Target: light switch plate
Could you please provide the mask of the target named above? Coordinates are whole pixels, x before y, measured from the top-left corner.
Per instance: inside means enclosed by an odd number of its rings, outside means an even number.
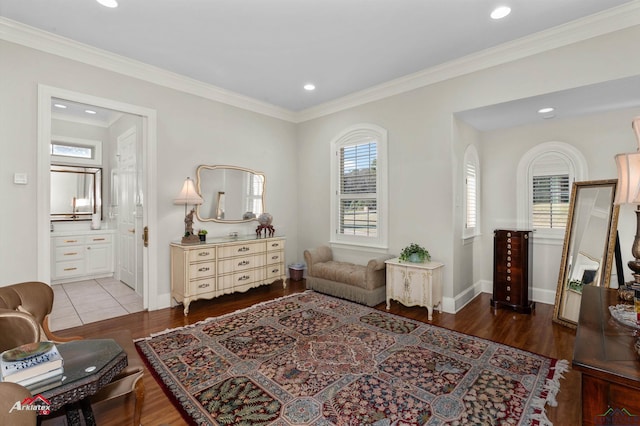
[[[26,185],[28,182],[27,174],[25,173],[14,173],[14,184],[21,184]]]

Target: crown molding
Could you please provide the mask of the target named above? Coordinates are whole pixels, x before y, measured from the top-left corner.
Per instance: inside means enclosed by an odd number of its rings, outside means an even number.
[[[629,3],[544,31],[506,43],[436,66],[365,89],[335,100],[297,112],[296,122],[300,123],[396,95],[447,80],[551,50],[631,27],[640,25],[640,0],[635,0]]]
[[[634,26],[640,25],[640,0],[634,0],[623,5],[544,31],[525,37],[387,82],[308,109],[296,112],[202,82],[150,65],[118,55],[5,18],[0,16],[0,39],[15,43],[155,84],[257,113],[295,123],[300,123],[450,79],[506,63]]]
[[[295,113],[286,109],[269,104],[265,102],[189,78],[185,76],[134,60],[100,49],[2,17],[0,17],[0,39],[104,69],[148,82],[250,111],[291,122],[295,122]]]

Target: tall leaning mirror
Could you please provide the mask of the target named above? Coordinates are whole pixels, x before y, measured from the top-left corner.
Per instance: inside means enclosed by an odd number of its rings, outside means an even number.
[[[609,287],[611,271],[614,255],[619,206],[613,204],[617,179],[595,181],[577,182],[573,184],[556,294],[553,321],[576,329],[582,296],[582,288],[586,285]]]
[[[197,169],[197,189],[204,202],[195,209],[198,220],[228,223],[236,223],[253,221],[265,211],[264,201],[265,191],[265,174],[253,170],[234,166],[216,165],[200,165]]]

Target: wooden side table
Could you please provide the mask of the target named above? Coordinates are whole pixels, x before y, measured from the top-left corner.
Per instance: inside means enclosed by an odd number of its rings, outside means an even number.
[[[640,377],[639,358],[634,349],[634,344],[638,338],[634,329],[621,324],[611,316],[608,306],[622,303],[618,298],[616,289],[585,285],[583,291],[578,326],[574,347],[573,368],[582,373],[582,425],[611,424],[611,416],[621,416],[626,418],[625,424],[637,424],[640,414]]]
[[[394,299],[406,306],[422,306],[427,308],[428,312],[428,319],[432,320],[433,309],[438,305],[441,312],[442,308],[442,271],[444,264],[432,261],[420,263],[406,262],[400,261],[399,258],[386,260],[386,307],[390,310],[390,300]]]

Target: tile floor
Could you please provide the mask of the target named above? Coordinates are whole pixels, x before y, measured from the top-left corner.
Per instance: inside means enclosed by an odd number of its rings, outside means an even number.
[[[123,283],[113,278],[98,279],[62,284],[56,284],[52,286],[54,290],[54,302],[52,312],[50,316],[50,326],[52,331],[56,331],[127,314],[144,310],[142,296],[136,293],[129,287]]]

